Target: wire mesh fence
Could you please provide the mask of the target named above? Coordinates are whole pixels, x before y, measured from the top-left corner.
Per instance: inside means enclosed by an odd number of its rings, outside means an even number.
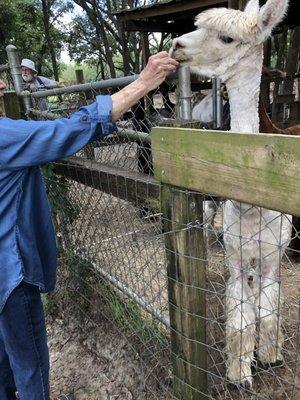
[[[268,211],[231,200],[220,199],[211,195],[173,187],[169,188],[166,203],[162,194],[166,188],[153,178],[153,165],[151,147],[151,127],[158,125],[168,125],[177,118],[180,102],[176,82],[170,82],[141,101],[118,121],[118,134],[108,136],[86,147],[75,156],[44,167],[44,176],[57,230],[60,253],[59,283],[56,295],[61,309],[71,309],[82,329],[90,330],[91,325],[100,325],[104,319],[125,338],[131,350],[138,358],[145,377],[143,396],[135,393],[136,399],[298,399],[300,395],[299,361],[300,339],[299,319],[300,307],[299,289],[300,277],[299,251],[290,245],[292,239],[298,239],[300,232],[289,215]],[[93,102],[97,94],[111,94],[123,85],[103,83],[96,85],[91,84],[75,88],[63,88],[31,95],[31,106],[27,111],[31,119],[50,119],[68,116],[81,106]],[[47,97],[48,111],[40,113],[38,98]],[[95,356],[101,357],[100,350]]]
[[[215,197],[171,187],[168,202],[172,202],[172,209],[168,214],[166,237],[167,247],[170,312],[174,314],[171,332],[175,371],[174,384],[178,393],[184,393],[186,397],[218,399],[297,399],[299,395],[299,261],[294,250],[289,247],[290,236],[298,235],[292,225],[290,216],[276,212],[265,212],[260,208],[229,200],[217,202]],[[187,386],[179,376],[187,377],[191,386],[187,389],[180,386]],[[203,203],[203,219],[199,218]],[[199,243],[204,243],[204,249],[199,247]],[[199,334],[205,326],[206,333]],[[276,226],[280,228],[281,234],[276,230]]]
[[[171,360],[169,346],[169,328],[167,283],[161,208],[159,198],[159,183],[152,178],[153,170],[149,136],[151,125],[174,115],[176,104],[175,86],[171,83],[168,87],[170,94],[167,101],[172,103],[172,109],[166,110],[163,93],[155,92],[128,112],[118,124],[118,135],[112,135],[90,145],[72,158],[46,167],[44,174],[50,200],[54,213],[61,251],[61,258],[57,296],[65,307],[72,307],[83,327],[90,327],[90,323],[101,324],[104,317],[125,337],[133,352],[138,357],[147,378],[144,384],[145,398],[168,398],[171,394],[170,383]],[[49,112],[38,114],[38,102],[30,114],[30,118],[51,118],[68,115],[82,105],[92,102],[98,94],[107,94],[119,89],[109,87],[104,90],[91,89],[84,92],[54,95],[47,98]]]

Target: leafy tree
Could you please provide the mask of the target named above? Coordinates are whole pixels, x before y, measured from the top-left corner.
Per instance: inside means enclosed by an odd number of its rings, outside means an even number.
[[[133,8],[145,4],[140,0],[72,0],[86,12],[74,18],[71,30],[69,45],[70,56],[79,61],[88,60],[96,63],[102,79],[109,77],[115,78],[122,70],[122,74],[128,75],[133,72],[137,72],[140,70],[141,54],[141,34],[138,32],[125,32],[122,25],[118,24],[114,12],[123,9]]]
[[[33,59],[36,64],[38,72],[48,76],[57,75],[57,67],[55,63],[59,56],[62,48],[62,44],[65,40],[66,34],[61,28],[59,28],[57,23],[63,13],[72,9],[72,2],[67,0],[0,0],[0,51],[1,63],[5,63],[7,58],[5,48],[9,43],[13,43],[19,50],[20,56]],[[42,1],[46,3],[45,6],[48,10],[43,9]]]
[[[55,33],[61,34],[57,27],[56,29],[54,24],[58,21],[59,17],[63,15],[65,12],[69,11],[73,8],[71,3],[69,1],[53,0],[41,0],[43,21],[44,31],[44,37],[47,44],[48,51],[51,58],[52,65],[54,76],[57,81],[59,80],[59,70],[57,62],[57,43],[55,43]]]

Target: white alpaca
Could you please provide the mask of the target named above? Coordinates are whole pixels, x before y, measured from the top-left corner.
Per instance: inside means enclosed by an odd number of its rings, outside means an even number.
[[[194,106],[192,110],[192,119],[198,120],[203,122],[206,123],[211,123],[213,120],[213,98],[212,93],[209,93],[208,95],[204,97],[201,101]]]
[[[229,380],[249,388],[252,386],[251,366],[254,356],[254,348],[257,347],[257,356],[262,364],[271,365],[282,359],[281,353],[283,338],[279,313],[281,295],[279,277],[280,262],[291,236],[291,216],[234,201],[225,201],[223,222],[224,240],[230,275],[226,291],[226,335],[227,375]],[[173,40],[172,55],[183,64],[191,67],[192,72],[208,77],[219,76],[226,85],[229,97],[231,112],[231,130],[237,132],[259,132],[258,102],[263,58],[263,43],[283,17],[287,9],[288,0],[270,0],[260,9],[258,0],[250,0],[244,11],[222,8],[211,9],[199,14],[196,20],[197,30]],[[253,282],[249,283],[249,276],[253,277]]]

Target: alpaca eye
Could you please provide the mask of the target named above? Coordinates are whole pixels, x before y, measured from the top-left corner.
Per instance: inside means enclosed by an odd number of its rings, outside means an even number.
[[[228,36],[220,36],[220,39],[223,43],[228,44],[233,42],[234,40],[234,39]]]

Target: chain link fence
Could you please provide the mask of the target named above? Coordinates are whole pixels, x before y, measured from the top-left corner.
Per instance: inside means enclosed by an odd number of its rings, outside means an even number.
[[[177,99],[175,83],[170,82],[164,89],[167,94],[157,91],[142,100],[118,121],[118,134],[107,136],[102,140],[91,144],[70,159],[62,160],[45,168],[45,179],[51,204],[54,213],[61,251],[58,285],[55,297],[65,309],[73,308],[82,329],[90,329],[90,323],[101,325],[104,317],[126,338],[146,377],[143,390],[147,399],[169,398],[171,394],[171,357],[169,345],[169,322],[166,265],[160,196],[160,185],[153,177],[153,171],[150,135],[151,127],[161,121],[167,122],[175,116]],[[112,87],[109,83],[100,89],[87,84],[88,88],[78,92],[63,93],[67,88],[59,89],[47,98],[49,111],[41,113],[33,95],[33,106],[28,111],[30,118],[46,119],[67,116],[81,106],[93,102],[98,94],[111,94],[123,86],[113,82]],[[127,77],[124,83],[131,81],[137,77]]]
[[[275,212],[266,212],[257,206],[252,206],[197,191],[163,185],[153,177],[153,166],[151,146],[151,128],[158,125],[169,126],[199,126],[190,121],[190,110],[188,106],[191,97],[189,77],[183,73],[178,88],[178,77],[143,99],[117,122],[118,132],[88,146],[74,156],[44,167],[44,175],[56,227],[60,252],[58,284],[56,294],[48,297],[48,303],[77,317],[78,326],[89,333],[92,325],[101,327],[103,320],[108,321],[107,329],[117,330],[138,360],[143,378],[143,395],[136,393],[122,398],[151,399],[298,399],[300,395],[299,358],[300,350],[300,299],[299,295],[300,273],[299,251],[290,246],[291,239],[298,239],[300,234],[289,215]],[[68,116],[80,106],[91,103],[98,94],[110,94],[134,80],[136,76],[23,95],[27,117],[35,119],[52,119]],[[38,98],[47,98],[48,112],[39,111]],[[95,352],[95,357],[102,358],[101,349]],[[220,119],[220,112],[215,112],[216,122]],[[198,156],[191,151],[191,158]],[[96,393],[92,399],[100,399]]]

